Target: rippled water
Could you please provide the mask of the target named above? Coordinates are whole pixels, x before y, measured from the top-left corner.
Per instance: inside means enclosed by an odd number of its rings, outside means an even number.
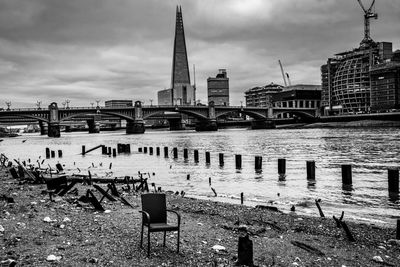
[[[244,192],[245,204],[251,205],[271,203],[287,212],[292,205],[296,205],[296,211],[314,216],[319,215],[313,200],[318,198],[322,200],[321,205],[327,217],[340,216],[341,210],[345,211],[345,218],[393,226],[396,218],[400,218],[400,203],[389,199],[388,194],[387,167],[400,167],[400,130],[395,128],[349,128],[344,129],[283,129],[261,130],[227,129],[216,132],[171,131],[148,131],[142,135],[126,135],[124,131],[106,132],[98,134],[76,133],[63,133],[61,138],[53,139],[35,134],[23,135],[19,137],[6,139],[0,143],[0,151],[12,158],[36,160],[45,156],[45,147],[55,150],[63,149],[63,158],[48,159],[44,162],[54,167],[57,162],[64,163],[68,173],[86,173],[90,169],[93,175],[118,177],[127,175],[136,177],[138,172],[150,172],[150,181],[166,190],[185,191],[187,195],[236,203],[240,203],[240,193]],[[80,155],[82,144],[88,149],[101,144],[116,147],[117,143],[130,143],[133,154],[128,155],[120,154],[115,158],[102,155],[99,149],[84,156]],[[353,190],[347,191],[342,189],[340,164],[353,164]],[[165,159],[161,148],[161,156],[138,153],[137,147],[154,147],[169,147],[170,157]],[[307,183],[306,174],[306,160],[314,160],[316,164],[316,182],[313,186]],[[286,158],[286,181],[279,181],[277,170],[277,158]],[[263,169],[261,174],[254,171],[254,156],[263,156]],[[234,154],[242,154],[242,170],[235,169]],[[225,167],[218,167],[218,153],[225,153]],[[199,149],[200,163],[194,163],[193,149]],[[211,152],[211,165],[205,165],[205,151]],[[178,160],[172,159],[172,147],[177,147],[179,152]],[[185,161],[182,156],[184,147],[189,149],[189,160]],[[218,194],[216,199],[209,186],[209,177],[212,177],[212,186]],[[190,180],[185,179],[190,173]],[[108,167],[112,163],[111,171]]]

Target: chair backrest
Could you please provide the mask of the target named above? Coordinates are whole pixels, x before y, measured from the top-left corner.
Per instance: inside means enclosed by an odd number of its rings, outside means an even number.
[[[142,206],[142,210],[148,213],[149,213],[151,222],[147,222],[147,220],[145,216],[143,217],[145,223],[166,223],[167,221],[166,200],[166,195],[164,194],[150,193],[146,194],[142,194],[141,196]]]

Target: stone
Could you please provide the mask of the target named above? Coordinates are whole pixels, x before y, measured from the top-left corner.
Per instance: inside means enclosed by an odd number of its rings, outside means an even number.
[[[61,256],[57,256],[50,254],[52,255],[50,255],[45,259],[48,261],[52,262],[61,260]]]
[[[374,256],[373,259],[375,262],[379,262],[382,263],[383,261],[382,257],[378,256]]]
[[[211,248],[214,250],[218,252],[221,251],[226,251],[226,248],[223,246],[219,245],[215,245]]]
[[[0,233],[3,233],[5,230],[3,226],[1,224],[0,226]]]

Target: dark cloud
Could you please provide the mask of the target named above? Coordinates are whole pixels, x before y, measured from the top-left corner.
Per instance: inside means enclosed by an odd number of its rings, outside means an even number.
[[[157,91],[169,87],[170,83],[176,5],[182,6],[189,61],[190,65],[196,64],[196,78],[198,99],[206,100],[206,81],[208,77],[215,76],[219,68],[226,68],[230,77],[231,103],[238,104],[244,99],[244,91],[252,87],[272,82],[282,83],[277,59],[281,59],[294,83],[320,83],[320,66],[335,53],[357,47],[363,36],[363,13],[356,0],[304,0],[300,1],[286,0],[184,0],[180,1],[150,0],[142,1],[136,0],[0,0],[0,89],[2,93],[1,101],[12,101],[13,106],[33,106],[39,98],[43,103],[60,102],[70,99],[72,105],[88,105],[96,99],[104,100],[115,98],[141,100],[149,103],[150,99],[156,102]],[[394,48],[400,48],[400,15],[400,0],[386,0],[375,3],[380,19],[371,21],[371,36],[378,41],[389,41],[394,43]]]

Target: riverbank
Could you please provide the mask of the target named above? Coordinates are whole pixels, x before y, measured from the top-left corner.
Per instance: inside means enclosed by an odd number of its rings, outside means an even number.
[[[396,121],[376,120],[359,120],[357,121],[352,121],[332,122],[328,122],[306,123],[299,123],[291,124],[277,125],[277,128],[281,129],[300,128],[349,128],[366,127],[364,128],[373,127],[400,127],[400,121]]]
[[[399,245],[395,240],[395,229],[381,228],[374,226],[346,222],[356,240],[350,243],[344,233],[331,218],[312,218],[298,215],[294,212],[290,214],[284,214],[266,209],[252,208],[241,205],[226,204],[203,200],[198,200],[167,193],[168,207],[177,211],[182,215],[181,252],[176,254],[176,233],[167,233],[167,248],[162,247],[162,234],[152,234],[151,257],[147,258],[145,250],[138,248],[140,237],[140,194],[135,192],[124,192],[124,197],[134,208],[129,207],[118,202],[102,201],[106,212],[96,212],[91,205],[77,200],[92,186],[77,184],[77,193],[55,198],[54,202],[50,201],[44,184],[31,184],[12,179],[4,168],[0,172],[0,201],[1,211],[0,217],[1,263],[16,261],[17,266],[52,266],[56,263],[63,266],[233,266],[237,258],[238,238],[248,232],[253,243],[254,263],[259,266],[400,266]],[[217,251],[211,248],[215,245],[222,245],[225,249]],[[298,244],[304,244],[310,246],[301,248]],[[121,186],[116,187],[122,192]]]

